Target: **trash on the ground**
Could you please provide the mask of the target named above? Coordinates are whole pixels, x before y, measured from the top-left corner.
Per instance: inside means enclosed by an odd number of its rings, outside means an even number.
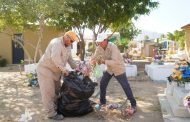
[[[96,111],[99,111],[101,108],[100,104],[96,104],[94,107]]]
[[[128,117],[132,116],[135,112],[134,113],[134,108],[133,110],[131,106],[130,106],[128,107],[126,108],[128,109],[122,109],[121,111],[121,115],[124,117]]]
[[[109,104],[108,107],[110,109],[116,109],[121,107],[121,104],[115,103],[111,103],[113,104]]]
[[[21,119],[20,117],[19,122],[27,122],[31,120],[32,120],[32,115],[35,113],[31,112],[29,112],[31,111],[26,108],[25,109],[25,113],[21,115]]]
[[[37,73],[30,73],[26,75],[28,79],[27,80],[28,84],[29,82],[28,86],[37,87],[39,86],[37,77]]]

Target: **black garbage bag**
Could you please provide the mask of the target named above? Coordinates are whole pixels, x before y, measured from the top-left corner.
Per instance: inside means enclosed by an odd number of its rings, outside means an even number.
[[[89,100],[88,99],[86,100],[79,100],[77,99],[71,100],[68,102],[64,102],[68,100],[68,98],[67,99],[66,94],[64,97],[58,100],[58,113],[60,113],[65,116],[81,116],[89,113],[93,111],[93,109],[91,105]],[[67,100],[65,100],[66,98]]]
[[[70,72],[69,76],[65,77],[64,80],[63,87],[62,85],[61,91],[66,92],[64,91],[68,91],[70,95],[77,98],[82,100],[85,99],[89,98],[94,93],[95,87],[98,84],[93,82],[92,81],[88,76],[83,77],[83,76],[80,72],[74,71],[76,72],[72,71],[74,72]]]
[[[79,116],[84,115],[92,111],[93,111],[93,109],[90,103],[89,97],[91,97],[94,92],[95,88],[96,85],[97,87],[97,83],[92,82],[92,80],[88,77],[87,76],[83,77],[83,76],[80,72],[74,71],[76,72],[70,72],[68,76],[64,78],[64,82],[61,88],[60,95],[60,96],[58,99],[58,112],[64,115],[65,116]]]

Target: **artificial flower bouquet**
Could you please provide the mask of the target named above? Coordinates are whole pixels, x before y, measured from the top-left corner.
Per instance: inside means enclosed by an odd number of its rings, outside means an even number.
[[[153,62],[154,64],[163,65],[164,65],[164,60],[158,59],[154,59]]]
[[[100,65],[94,60],[90,60],[92,61],[81,61],[76,69],[76,70],[80,72],[85,76],[90,76],[91,75],[97,78],[98,78],[102,77],[103,73],[103,69],[102,71],[101,65]]]
[[[188,95],[184,97],[183,102],[184,107],[189,108],[190,108],[190,96]]]
[[[185,84],[185,82],[190,82],[190,66],[189,62],[188,62],[184,59],[180,59],[178,63],[177,63],[175,68],[174,68],[172,73],[168,78],[169,82],[176,81],[178,85],[181,84]]]
[[[38,87],[39,86],[37,77],[37,73],[35,72],[36,73],[32,73],[26,74],[26,75],[28,79],[28,84],[29,82],[28,86],[30,86],[35,87],[33,86]]]
[[[75,69],[80,72],[85,76],[89,76],[92,71],[92,68],[90,62],[86,61],[80,61],[80,62],[77,68]]]
[[[165,56],[164,52],[157,48],[156,48],[154,49],[153,50],[153,57],[154,55],[153,59],[154,57],[153,63],[155,63],[159,65],[163,65],[164,64],[164,60],[162,60],[166,57]]]
[[[130,57],[128,53],[124,53],[126,54],[123,54],[123,58],[125,63],[127,64],[131,64],[132,63],[132,59]]]

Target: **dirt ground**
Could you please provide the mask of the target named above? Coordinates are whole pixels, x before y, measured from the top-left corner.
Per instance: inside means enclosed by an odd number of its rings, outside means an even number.
[[[19,67],[15,65],[7,67],[0,68],[0,122],[8,122],[18,121],[22,114],[24,114],[26,108],[30,110],[33,113],[31,122],[52,122],[46,118],[44,112],[41,101],[41,97],[40,92],[38,87],[29,87],[27,81],[26,77],[24,73],[21,75],[19,71]],[[99,112],[92,112],[84,116],[80,117],[67,117],[62,121],[67,122],[125,122],[123,121],[132,122],[163,122],[163,120],[159,103],[157,95],[160,93],[163,93],[165,86],[166,88],[166,83],[157,83],[150,80],[148,76],[144,72],[144,64],[137,62],[138,70],[138,76],[134,77],[129,77],[128,79],[132,89],[134,95],[137,101],[138,108],[137,112],[131,117],[123,117],[120,112],[120,110],[107,110]],[[124,103],[126,97],[119,83],[113,78],[110,82],[107,91],[107,101],[110,103]],[[92,100],[97,101],[98,98],[91,97]]]

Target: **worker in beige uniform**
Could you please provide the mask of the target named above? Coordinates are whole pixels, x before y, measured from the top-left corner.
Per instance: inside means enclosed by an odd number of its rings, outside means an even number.
[[[97,40],[96,41],[99,46],[96,48],[95,53],[92,58],[93,63],[94,62],[96,62],[99,64],[103,64],[107,65],[107,70],[104,72],[100,82],[100,105],[105,105],[106,103],[106,92],[107,86],[109,82],[113,75],[116,78],[121,85],[125,93],[131,104],[130,112],[132,114],[136,112],[136,101],[134,97],[130,86],[127,79],[124,62],[119,50],[116,45],[110,42],[109,41],[107,34],[103,33],[102,33],[97,36]],[[128,111],[129,107],[125,110]]]
[[[61,87],[61,84],[60,79],[62,74],[66,76],[70,73],[68,71],[65,67],[68,62],[72,69],[78,68],[74,61],[71,55],[71,45],[74,41],[78,41],[78,37],[77,36],[74,32],[70,31],[68,31],[61,37],[52,39],[49,44],[44,54],[41,58],[38,64],[37,69],[37,73],[40,89],[42,98],[42,102],[48,117],[50,119],[58,120],[62,120],[64,118],[63,115],[57,113],[56,109],[57,105],[55,104],[57,96]]]

